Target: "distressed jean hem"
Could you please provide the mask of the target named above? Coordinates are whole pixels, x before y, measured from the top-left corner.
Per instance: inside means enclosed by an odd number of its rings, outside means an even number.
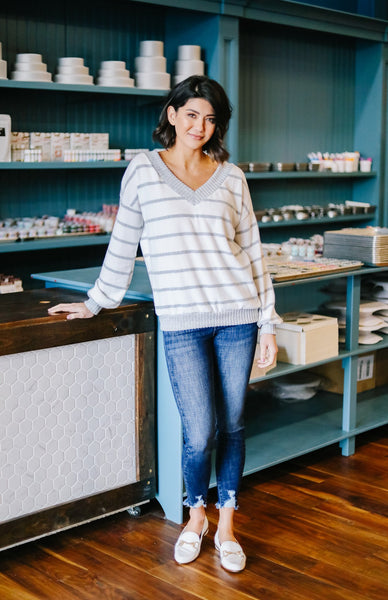
[[[215,505],[216,509],[229,508],[234,508],[234,510],[238,510],[239,508],[239,506],[235,503],[231,504],[229,501],[226,501],[226,502],[222,504],[219,502],[218,501]]]
[[[207,508],[207,502],[201,497],[197,497],[197,501],[194,503],[190,502],[188,498],[185,499],[183,503],[183,506],[191,508],[198,508],[202,507]]]

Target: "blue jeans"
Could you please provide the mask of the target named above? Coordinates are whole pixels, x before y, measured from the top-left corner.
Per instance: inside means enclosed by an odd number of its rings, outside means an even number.
[[[243,325],[163,332],[165,352],[171,384],[182,422],[183,434],[183,454],[182,458],[183,474],[187,497],[184,504],[190,507],[206,506],[211,470],[211,461],[212,449],[216,446],[216,467],[218,498],[217,508],[230,507],[237,508],[237,499],[245,458],[244,415],[244,400],[253,360],[258,332],[257,323]]]

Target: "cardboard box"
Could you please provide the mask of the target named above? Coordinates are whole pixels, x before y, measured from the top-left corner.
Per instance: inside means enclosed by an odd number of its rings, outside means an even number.
[[[282,315],[283,323],[276,326],[276,333],[277,343],[279,350],[277,358],[279,362],[284,362],[294,364],[303,364],[303,365],[333,357],[338,355],[338,322],[337,318],[320,315],[293,312]]]
[[[51,132],[30,132],[30,149],[40,149],[42,152],[42,161],[51,161]]]
[[[55,162],[58,161],[64,161],[64,151],[70,149],[70,133],[60,132],[51,132],[51,160]]]
[[[311,371],[323,377],[321,386],[323,390],[342,394],[344,390],[344,371],[341,360],[321,365],[313,368]],[[357,382],[357,393],[358,393],[376,388],[376,377],[377,369],[376,352],[372,351],[358,357]]]
[[[90,142],[90,134],[88,133],[78,133],[74,132],[76,133],[70,133],[70,149],[73,150],[89,150]]]
[[[30,136],[29,132],[11,132],[11,155],[12,161],[19,161],[19,162],[24,160],[24,150],[29,149],[30,145]]]
[[[89,149],[94,150],[108,150],[109,148],[109,133],[90,133],[89,136]]]
[[[376,387],[382,386],[388,384],[388,348],[384,348],[376,352]]]

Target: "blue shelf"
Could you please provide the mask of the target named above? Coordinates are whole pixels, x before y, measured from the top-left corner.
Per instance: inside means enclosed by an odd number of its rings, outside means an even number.
[[[31,82],[8,80],[0,80],[0,88],[47,91],[84,93],[93,94],[112,94],[128,96],[150,96],[160,98],[166,96],[169,90],[162,90],[120,87],[107,87],[95,85],[63,84],[52,82]]]
[[[35,162],[30,163],[24,162],[0,162],[0,170],[58,170],[89,169],[123,169],[127,167],[129,163],[129,161],[120,160],[122,161],[100,161],[78,162]]]
[[[383,340],[377,344],[365,345],[358,345],[358,348],[354,350],[346,350],[340,349],[338,355],[333,357],[312,363],[309,363],[305,365],[297,365],[279,362],[275,368],[274,368],[261,378],[250,379],[250,383],[260,382],[298,372],[303,370],[307,370],[330,362],[334,362],[352,356],[356,356],[370,352],[377,351],[388,347],[388,335],[385,335]]]
[[[258,224],[260,229],[269,228],[304,226],[308,225],[310,226],[315,225],[319,226],[323,224],[359,221],[366,221],[373,220],[374,216],[373,214],[359,214],[353,215],[342,216],[330,218],[328,217],[312,219],[300,220],[295,219],[277,222],[272,221],[265,223],[259,221]]]
[[[304,178],[313,179],[324,179],[328,178],[333,179],[343,179],[366,178],[373,178],[377,176],[377,172],[365,172],[357,171],[350,173],[334,173],[329,171],[325,172],[303,171],[286,171],[282,172],[274,171],[268,171],[264,172],[247,172],[245,173],[247,180],[266,179],[300,179]]]
[[[42,239],[36,239],[18,242],[0,242],[0,253],[6,253],[27,252],[41,250],[60,249],[60,248],[89,246],[98,245],[108,245],[110,237],[108,234],[92,235],[57,236],[52,238]]]

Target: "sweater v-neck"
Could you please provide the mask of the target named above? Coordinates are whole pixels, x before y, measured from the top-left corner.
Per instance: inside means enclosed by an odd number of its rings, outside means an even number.
[[[206,199],[219,188],[229,173],[232,167],[232,163],[221,163],[207,181],[198,188],[194,190],[179,179],[164,162],[160,155],[160,150],[148,151],[148,157],[152,165],[158,173],[164,180],[168,186],[181,196],[193,204],[197,204]]]

